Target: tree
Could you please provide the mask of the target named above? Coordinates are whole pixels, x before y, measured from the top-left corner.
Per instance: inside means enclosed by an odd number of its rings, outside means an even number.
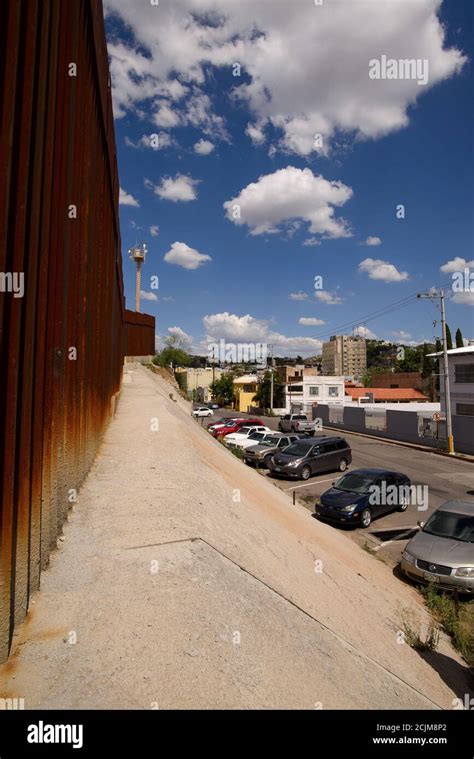
[[[234,387],[233,383],[234,375],[230,372],[225,372],[220,377],[210,384],[209,388],[214,399],[219,399],[226,405],[231,404],[234,398]]]
[[[464,342],[462,334],[460,328],[458,327],[455,334],[455,338],[456,348],[460,348],[464,347]]]
[[[271,405],[271,371],[266,371],[261,382],[259,384],[256,392],[252,400],[258,403],[259,406],[265,409],[270,409]],[[278,408],[282,407],[284,405],[282,401],[282,393],[284,384],[278,374],[279,373],[274,373],[273,391],[273,407]]]
[[[179,366],[186,367],[190,365],[191,361],[190,355],[182,349],[168,346],[158,353],[153,359],[153,364],[164,367],[175,367]]]
[[[451,350],[453,346],[451,332],[448,324],[446,324],[446,336],[447,350]]]

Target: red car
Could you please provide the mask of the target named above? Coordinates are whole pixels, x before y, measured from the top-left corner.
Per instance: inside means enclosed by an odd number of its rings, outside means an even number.
[[[261,425],[263,424],[261,419],[235,419],[233,420],[229,420],[229,423],[222,427],[219,427],[212,432],[213,436],[217,438],[226,436],[228,434],[234,433],[238,431],[242,426],[246,426]]]

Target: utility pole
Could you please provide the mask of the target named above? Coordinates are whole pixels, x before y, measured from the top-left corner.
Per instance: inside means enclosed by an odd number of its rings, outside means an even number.
[[[273,349],[273,344],[271,347],[271,377],[270,398],[270,411],[274,410],[273,409],[274,393],[274,370]]]
[[[447,445],[449,454],[454,454],[454,446],[452,428],[451,400],[450,393],[449,366],[447,348],[446,325],[445,300],[444,289],[437,291],[430,291],[427,293],[418,293],[417,298],[439,299],[440,303],[442,334],[443,362],[443,371],[445,399],[446,421]]]

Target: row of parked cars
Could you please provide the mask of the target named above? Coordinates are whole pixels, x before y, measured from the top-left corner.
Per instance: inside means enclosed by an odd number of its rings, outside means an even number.
[[[314,474],[330,471],[339,470],[342,474],[318,499],[315,505],[315,513],[319,518],[329,522],[368,528],[373,520],[395,510],[406,511],[410,502],[407,496],[411,483],[407,476],[398,472],[374,468],[347,471],[352,461],[351,448],[343,437],[316,435],[309,429],[307,434],[292,432],[274,431],[263,425],[260,419],[222,418],[208,425],[209,432],[228,447],[241,450],[245,464],[255,467],[261,466],[267,468],[273,476],[307,480]],[[441,589],[453,590],[470,595],[474,594],[474,502],[449,501],[436,510],[425,523],[419,522],[420,529],[408,543],[402,555],[401,570],[409,578],[421,583],[433,582]],[[386,492],[390,488],[394,496],[389,500],[371,498],[374,492]]]

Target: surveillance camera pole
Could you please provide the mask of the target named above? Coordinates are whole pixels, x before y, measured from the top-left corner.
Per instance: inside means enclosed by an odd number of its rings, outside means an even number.
[[[452,419],[450,389],[449,366],[447,348],[446,323],[445,304],[444,289],[437,291],[430,291],[426,293],[421,293],[417,294],[417,298],[439,299],[440,303],[442,334],[443,358],[443,369],[445,400],[446,424],[448,454],[454,454],[454,446],[452,428]]]

